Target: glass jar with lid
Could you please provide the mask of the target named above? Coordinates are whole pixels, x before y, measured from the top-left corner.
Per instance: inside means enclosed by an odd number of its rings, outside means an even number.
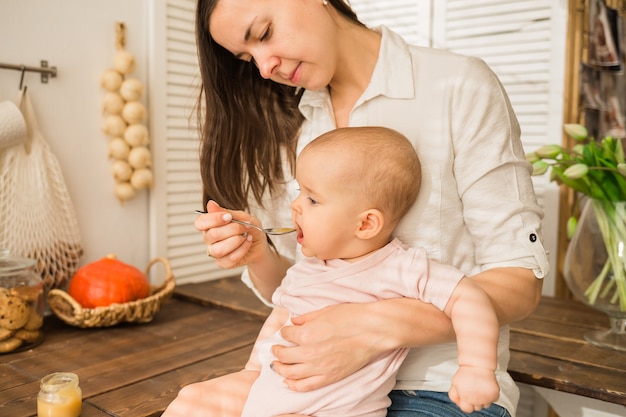
[[[31,348],[43,341],[43,334],[41,329],[43,324],[44,292],[43,281],[34,270],[35,260],[11,256],[9,251],[1,248],[0,253],[0,353],[10,353]]]
[[[69,372],[58,372],[48,375],[41,379],[40,384],[40,389],[37,399],[37,417],[79,417],[82,410],[82,392],[79,386],[79,379],[76,374]]]

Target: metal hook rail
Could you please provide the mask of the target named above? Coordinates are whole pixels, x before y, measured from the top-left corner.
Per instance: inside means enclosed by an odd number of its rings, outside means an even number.
[[[55,78],[57,75],[57,68],[53,66],[48,68],[48,62],[45,60],[41,60],[41,67],[34,67],[22,65],[16,65],[10,64],[0,63],[0,68],[3,69],[17,70],[22,72],[22,79],[20,85],[22,84],[23,78],[25,72],[36,72],[41,74],[41,79],[40,77],[42,83],[47,83],[50,78]]]

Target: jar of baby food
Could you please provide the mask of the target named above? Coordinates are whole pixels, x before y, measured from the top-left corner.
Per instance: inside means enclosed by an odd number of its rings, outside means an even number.
[[[82,410],[82,392],[79,386],[79,379],[76,374],[67,372],[58,372],[45,376],[40,383],[40,389],[37,400],[37,417],[79,417]]]
[[[43,280],[34,270],[35,260],[11,256],[8,250],[2,249],[0,253],[0,353],[10,353],[31,348],[43,341],[43,334],[41,330],[43,324],[44,292]]]

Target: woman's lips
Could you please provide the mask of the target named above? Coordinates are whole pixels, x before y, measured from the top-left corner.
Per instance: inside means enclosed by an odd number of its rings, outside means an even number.
[[[296,84],[299,80],[301,78],[301,74],[300,70],[301,64],[298,64],[294,71],[291,75],[290,80],[293,84]]]

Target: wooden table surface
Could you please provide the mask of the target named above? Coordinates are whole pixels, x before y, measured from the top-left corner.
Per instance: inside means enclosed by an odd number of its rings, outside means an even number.
[[[101,329],[81,329],[68,326],[53,316],[45,318],[43,343],[29,351],[0,355],[0,416],[13,417],[36,417],[36,397],[39,390],[39,379],[50,373],[60,371],[74,372],[79,376],[83,397],[83,411],[80,417],[138,417],[159,416],[184,385],[241,369],[246,360],[262,323],[261,319],[237,311],[208,306],[175,297],[163,306],[151,323],[119,326]]]
[[[151,323],[118,326],[101,329],[80,329],[66,325],[53,316],[46,318],[44,326],[45,341],[29,351],[0,355],[0,417],[36,417],[36,399],[40,378],[52,372],[67,371],[78,374],[84,398],[82,417],[158,417],[183,385],[240,370],[245,363],[262,322],[269,311],[236,279],[225,279],[206,283],[178,286],[173,299],[163,306]],[[585,342],[582,335],[586,329],[608,326],[608,318],[576,302],[544,298],[536,312],[529,318],[512,326],[510,372],[516,381],[626,405],[626,353],[597,348]]]
[[[590,398],[626,406],[626,352],[596,347],[585,340],[584,335],[588,330],[609,329],[609,320],[608,316],[577,301],[543,297],[538,307],[532,315],[523,321],[511,325],[511,332],[509,372],[516,381]]]

